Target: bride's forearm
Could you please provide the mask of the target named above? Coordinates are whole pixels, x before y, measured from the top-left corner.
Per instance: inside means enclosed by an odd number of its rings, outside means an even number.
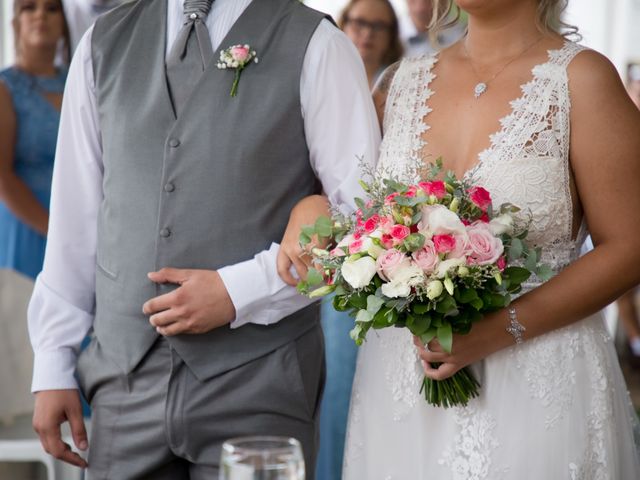
[[[640,256],[631,242],[621,243],[612,242],[600,245],[569,266],[556,276],[541,286],[522,296],[513,303],[517,313],[518,321],[527,328],[523,336],[528,339],[568,325],[584,318],[602,309],[622,294],[640,282]]]

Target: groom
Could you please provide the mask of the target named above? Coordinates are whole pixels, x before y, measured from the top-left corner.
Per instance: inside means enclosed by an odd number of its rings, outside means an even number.
[[[292,207],[303,197],[324,191],[332,203],[350,207],[359,176],[356,157],[374,160],[380,136],[362,65],[353,46],[324,16],[293,0],[184,0],[141,0],[123,5],[101,17],[82,39],[69,72],[59,135],[46,260],[30,305],[29,324],[35,355],[33,390],[36,394],[34,425],[47,452],[74,465],[85,466],[85,461],[60,438],[60,425],[68,420],[77,449],[89,449],[88,462],[91,479],[183,479],[217,478],[221,442],[230,437],[253,435],[285,435],[302,441],[309,479],[313,477],[317,441],[316,420],[323,379],[323,349],[316,308],[280,280],[276,271],[277,242],[281,239]],[[219,52],[233,45],[249,45],[260,60],[243,69],[235,98],[229,95],[237,71],[218,67]],[[76,366],[80,387],[92,406],[92,438],[87,441],[74,374]],[[92,328],[92,342],[78,357],[79,343]]]

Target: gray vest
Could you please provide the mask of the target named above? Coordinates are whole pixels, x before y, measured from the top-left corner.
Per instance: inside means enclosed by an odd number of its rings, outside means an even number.
[[[309,161],[300,102],[300,77],[307,44],[324,15],[302,5],[298,0],[253,0],[221,43],[220,48],[246,43],[256,50],[261,63],[249,65],[242,74],[237,97],[229,97],[234,73],[216,68],[217,52],[178,119],[174,113],[165,78],[166,0],[139,0],[116,9],[98,19],[93,32],[92,55],[104,160],[103,199],[98,218],[95,336],[109,355],[127,374],[134,369],[158,336],[141,310],[145,300],[170,291],[176,286],[153,284],[146,273],[165,267],[200,269],[215,269],[246,260],[282,238],[292,207],[303,197],[320,191]],[[318,305],[312,305],[271,326],[246,325],[233,331],[228,326],[200,335],[186,335],[169,338],[172,346],[200,380],[210,378],[268,353],[317,326]]]

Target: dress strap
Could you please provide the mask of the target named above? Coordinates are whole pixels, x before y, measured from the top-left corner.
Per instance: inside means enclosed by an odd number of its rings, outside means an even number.
[[[566,68],[577,54],[589,48],[571,41],[567,40],[564,44],[560,49],[549,51],[549,63],[560,66],[561,67]]]

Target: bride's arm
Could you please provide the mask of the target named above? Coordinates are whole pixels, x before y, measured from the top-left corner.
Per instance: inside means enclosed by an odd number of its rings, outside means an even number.
[[[299,235],[303,226],[313,224],[319,216],[330,216],[328,199],[323,195],[314,195],[302,199],[293,209],[284,235],[280,245],[277,261],[278,275],[289,285],[295,286],[297,281],[291,273],[289,268],[293,265],[299,278],[306,278],[310,257],[302,249],[299,244]],[[400,62],[397,62],[388,67],[383,73],[373,89],[372,95],[379,123],[382,130],[384,110],[389,89]]]
[[[523,336],[525,340],[565,326],[593,314],[640,282],[640,125],[640,113],[628,97],[615,69],[606,58],[592,51],[584,51],[576,57],[569,68],[571,99],[571,115],[570,164],[575,179],[578,198],[588,224],[595,248],[545,284],[521,297],[512,304],[516,309],[518,321],[527,328]],[[448,377],[463,367],[514,343],[514,339],[504,330],[509,321],[506,309],[487,316],[475,325],[469,335],[455,336],[452,355],[444,354],[436,342],[429,343],[429,353],[415,340],[422,359],[428,362],[445,362],[438,370],[425,365],[426,375],[437,380]]]

